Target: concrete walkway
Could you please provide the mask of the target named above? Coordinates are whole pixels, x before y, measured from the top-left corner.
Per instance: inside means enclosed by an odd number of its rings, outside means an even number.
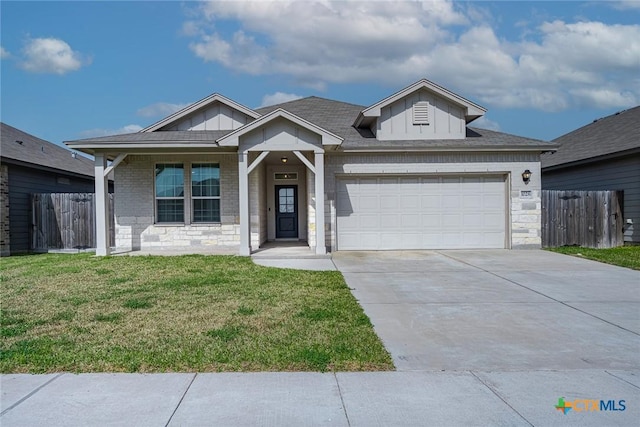
[[[0,426],[79,426],[94,425],[179,426],[183,425],[248,426],[258,425],[281,426],[331,425],[342,426],[637,426],[640,418],[640,272],[541,251],[412,251],[376,253],[352,252],[334,254],[333,259],[367,313],[397,365],[397,372],[347,373],[240,373],[100,374],[2,375],[0,384],[2,392]],[[296,267],[295,263],[329,261],[325,259],[292,259],[279,262],[281,267]],[[565,414],[555,408],[560,398],[577,406]],[[586,400],[604,402],[603,410],[592,411]]]
[[[640,418],[640,379],[637,373],[627,371],[575,370],[576,371],[437,372],[321,373],[119,374],[2,375],[2,426],[104,426],[305,426],[309,425],[360,426],[637,426]],[[565,414],[555,409],[559,396],[570,402],[575,399],[625,400],[625,411],[570,412]]]

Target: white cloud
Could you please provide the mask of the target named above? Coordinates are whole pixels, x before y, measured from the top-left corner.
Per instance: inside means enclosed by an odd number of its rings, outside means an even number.
[[[104,136],[108,136],[121,134],[134,133],[138,132],[143,129],[140,125],[134,124],[130,124],[117,129],[112,129],[96,128],[87,130],[80,132],[80,136],[84,138],[100,137]]]
[[[288,75],[296,84],[322,90],[332,83],[372,82],[400,87],[424,76],[478,102],[493,107],[535,108],[552,112],[587,104],[591,107],[627,107],[640,102],[640,82],[636,76],[640,65],[640,25],[613,25],[585,20],[578,22],[550,21],[531,28],[513,40],[506,39],[489,26],[492,20],[487,11],[477,4],[462,6],[447,0],[418,2],[349,2],[324,0],[315,2],[282,1],[278,2],[210,2],[198,6],[199,19],[193,14],[186,26],[193,39],[189,48],[204,61],[218,63],[234,71],[251,75]],[[232,34],[222,33],[220,22],[234,21],[239,29]]]
[[[144,107],[137,110],[137,115],[144,117],[155,117],[160,116],[164,117],[172,114],[184,108],[191,104],[177,104],[171,103],[159,102]]]
[[[64,40],[53,38],[34,38],[27,41],[23,49],[23,54],[24,58],[21,67],[27,71],[37,73],[52,73],[61,75],[69,72],[78,70],[84,65],[89,64],[90,60],[83,57],[80,53],[73,51],[69,45]]]
[[[0,46],[0,59],[5,59],[10,57],[11,56],[10,52],[5,49],[3,48],[5,47]]]
[[[261,105],[258,108],[264,107],[296,100],[302,98],[302,96],[296,94],[279,92],[274,92],[276,93],[265,95],[262,99]]]
[[[501,129],[500,125],[496,122],[486,118],[486,116],[482,116],[471,123],[470,126],[485,129],[496,131],[500,131]]]
[[[615,9],[624,10],[629,10],[640,9],[640,1],[636,0],[621,0],[619,1],[611,1],[610,3]]]

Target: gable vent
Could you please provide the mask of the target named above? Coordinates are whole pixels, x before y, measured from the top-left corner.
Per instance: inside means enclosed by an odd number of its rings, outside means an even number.
[[[429,123],[428,109],[429,105],[428,101],[418,101],[413,106],[413,125],[428,125]]]

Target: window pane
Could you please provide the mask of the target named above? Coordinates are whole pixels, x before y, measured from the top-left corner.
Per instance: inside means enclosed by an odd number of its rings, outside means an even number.
[[[194,199],[193,202],[193,222],[220,222],[220,199]]]
[[[161,223],[162,222],[184,222],[184,204],[183,200],[179,199],[156,199],[157,205],[157,222]]]
[[[156,187],[156,197],[183,197],[184,193],[184,181],[183,164],[158,164],[155,171]]]
[[[220,173],[218,164],[192,164],[192,197],[216,197],[220,196]]]

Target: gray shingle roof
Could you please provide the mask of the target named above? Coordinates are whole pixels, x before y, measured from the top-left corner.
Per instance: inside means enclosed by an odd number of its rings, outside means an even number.
[[[587,160],[640,148],[640,105],[633,108],[602,118],[553,140],[559,147],[556,153],[548,155],[543,155],[541,160],[543,168],[551,167]]]
[[[356,129],[353,125],[354,120],[366,106],[352,104],[313,96],[266,107],[254,110],[263,116],[280,108],[312,123],[344,139],[339,149],[344,150],[396,150],[401,149],[412,150],[445,149],[509,149],[553,150],[555,145],[545,141],[537,140],[494,131],[467,127],[467,138],[463,140],[422,140],[400,141],[378,141],[369,129]],[[71,146],[114,143],[151,144],[157,143],[160,147],[163,143],[210,143],[232,131],[155,131],[86,139],[66,142]]]
[[[4,123],[0,123],[1,145],[0,157],[2,158],[3,162],[12,160],[17,162],[31,164],[37,167],[43,167],[87,176],[93,179],[94,173],[94,162],[86,157],[79,155],[74,158],[70,150],[47,141],[36,137]]]
[[[109,136],[97,137],[79,140],[69,141],[64,142],[72,146],[77,143],[98,143],[119,142],[124,143],[128,142],[135,143],[169,143],[173,142],[182,143],[194,142],[198,143],[209,142],[214,143],[219,138],[229,133],[231,131],[158,131],[154,132],[141,132]]]
[[[463,140],[418,140],[396,141],[380,141],[376,139],[372,132],[367,129],[357,129],[352,126],[354,118],[366,107],[317,97],[309,97],[255,110],[263,115],[278,108],[284,109],[344,138],[340,148],[344,150],[365,150],[378,149],[382,150],[395,149],[425,149],[448,148],[456,149],[487,148],[532,148],[553,149],[554,145],[548,142],[499,132],[475,128],[467,128],[467,138]]]

